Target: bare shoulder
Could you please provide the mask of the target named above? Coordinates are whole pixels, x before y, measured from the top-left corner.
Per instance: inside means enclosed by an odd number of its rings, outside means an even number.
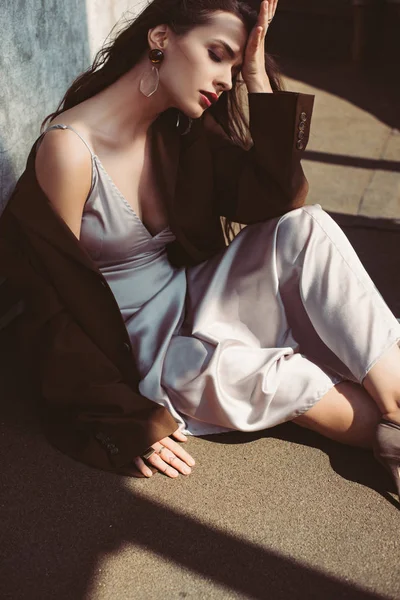
[[[44,136],[36,153],[35,169],[38,183],[56,210],[79,240],[83,209],[90,190],[92,177],[92,160],[89,150],[76,133],[69,129],[53,129]]]

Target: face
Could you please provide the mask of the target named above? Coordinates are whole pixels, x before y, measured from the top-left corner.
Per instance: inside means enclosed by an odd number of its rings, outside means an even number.
[[[160,69],[160,82],[162,92],[166,94],[168,104],[177,108],[191,118],[199,118],[210,105],[210,101],[202,92],[216,95],[211,101],[232,88],[232,80],[240,72],[247,40],[247,31],[242,21],[233,14],[222,11],[216,11],[212,16],[212,20],[210,24],[193,28],[186,36],[175,36],[168,28],[164,45],[165,59]]]

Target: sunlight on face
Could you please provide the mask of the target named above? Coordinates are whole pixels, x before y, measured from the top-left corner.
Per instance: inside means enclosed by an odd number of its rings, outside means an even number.
[[[212,16],[211,24],[196,27],[183,37],[170,36],[166,50],[167,59],[160,73],[161,82],[173,105],[192,118],[199,118],[208,107],[200,90],[218,95],[231,89],[233,77],[239,73],[243,59],[247,38],[246,28],[241,20],[233,14],[217,10]]]

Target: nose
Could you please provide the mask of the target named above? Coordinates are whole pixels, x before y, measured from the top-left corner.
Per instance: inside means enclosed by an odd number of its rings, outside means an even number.
[[[218,88],[220,88],[222,92],[231,90],[233,86],[232,79],[232,74],[230,69],[228,68],[223,71],[217,83]]]

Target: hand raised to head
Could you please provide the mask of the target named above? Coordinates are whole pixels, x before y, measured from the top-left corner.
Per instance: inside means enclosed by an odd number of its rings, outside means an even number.
[[[257,22],[250,34],[247,43],[245,52],[244,63],[242,70],[242,76],[250,92],[252,87],[258,89],[259,86],[270,88],[267,74],[265,68],[265,40],[268,29],[277,9],[278,0],[272,0],[268,1],[264,0],[260,6],[258,18]],[[272,91],[269,88],[264,91]]]

